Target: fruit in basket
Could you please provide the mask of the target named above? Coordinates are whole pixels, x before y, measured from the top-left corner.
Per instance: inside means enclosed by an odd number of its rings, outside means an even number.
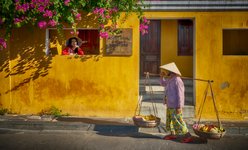
[[[222,127],[218,128],[218,127],[214,125],[209,125],[199,124],[195,126],[194,127],[194,128],[200,131],[214,133],[219,133],[224,131],[224,129]]]
[[[225,134],[225,129],[224,129],[221,127],[219,127],[215,125],[206,125],[194,124],[193,127],[193,129],[196,135],[199,135],[197,136],[209,139],[218,139],[222,138]]]
[[[143,118],[145,121],[149,121],[156,120],[156,117],[153,115],[146,115],[148,116],[143,116]]]
[[[224,128],[220,127],[219,130],[220,132],[224,132]]]
[[[217,127],[213,127],[215,128],[211,128],[209,132],[214,133],[218,133],[219,132]]]
[[[199,124],[197,127],[198,131],[199,130],[206,125],[202,124]]]
[[[204,126],[200,129],[204,132],[208,132],[209,129],[207,125]]]
[[[145,116],[141,115],[137,115],[133,117],[133,119],[139,121],[137,120],[144,121],[154,121],[158,118],[156,116],[152,115],[147,115]]]

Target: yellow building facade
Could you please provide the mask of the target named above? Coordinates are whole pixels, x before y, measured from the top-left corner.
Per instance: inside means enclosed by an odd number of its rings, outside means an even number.
[[[49,56],[45,55],[46,30],[42,30],[36,27],[30,26],[14,30],[11,38],[8,42],[8,49],[0,51],[0,80],[1,84],[0,91],[0,107],[7,108],[15,113],[22,114],[36,114],[49,107],[54,106],[71,115],[91,117],[132,117],[136,107],[139,95],[139,62],[140,42],[139,21],[136,15],[132,14],[127,18],[126,22],[119,24],[119,28],[132,28],[132,56],[108,56],[104,55],[105,49],[105,42],[102,38],[100,41],[100,55],[85,55],[83,61],[77,58],[59,55]],[[221,12],[154,12],[145,12],[145,16],[149,19],[161,20],[161,65],[172,61],[176,62],[183,76],[190,76],[197,78],[214,80],[213,88],[219,113],[222,119],[240,120],[244,120],[248,119],[248,56],[223,55],[222,51],[223,43],[223,29],[248,29],[248,12],[243,11]],[[194,51],[193,56],[177,56],[176,53],[177,48],[176,19],[192,19],[194,23]],[[195,81],[194,85],[195,105],[196,114],[202,102],[206,83]],[[214,119],[216,118],[214,109],[210,95],[208,95],[202,117],[208,119]],[[87,17],[83,17],[82,21],[77,28],[98,28],[97,24],[87,22]],[[64,46],[61,39],[49,44],[61,49]]]

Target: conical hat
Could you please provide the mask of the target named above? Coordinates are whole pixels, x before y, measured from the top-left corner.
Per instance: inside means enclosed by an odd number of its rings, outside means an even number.
[[[179,70],[174,62],[160,66],[161,69],[164,69],[172,72],[177,74],[181,76],[181,74]]]
[[[73,36],[74,37],[70,37],[66,42],[66,46],[69,46],[69,40],[73,38],[76,38],[78,42],[77,45],[80,46],[84,43],[83,42],[79,37]]]

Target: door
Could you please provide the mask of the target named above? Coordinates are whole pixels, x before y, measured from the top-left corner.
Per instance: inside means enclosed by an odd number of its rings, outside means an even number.
[[[148,30],[148,34],[142,35],[140,37],[140,76],[144,76],[144,72],[148,72],[156,74],[159,74],[160,59],[161,39],[161,21],[159,20],[150,20],[149,28]]]

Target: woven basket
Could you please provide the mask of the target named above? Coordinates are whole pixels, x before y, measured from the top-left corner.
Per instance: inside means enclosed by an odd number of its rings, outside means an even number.
[[[198,135],[200,137],[210,139],[221,139],[225,134],[226,132],[223,128],[223,132],[219,133],[204,132],[197,129],[193,126],[193,129],[196,135]]]
[[[144,120],[143,116],[144,118],[144,116],[137,115],[133,117],[133,121],[136,126],[146,128],[152,128],[158,126],[160,124],[160,120],[162,120],[158,117],[155,118],[157,119],[151,120]]]

